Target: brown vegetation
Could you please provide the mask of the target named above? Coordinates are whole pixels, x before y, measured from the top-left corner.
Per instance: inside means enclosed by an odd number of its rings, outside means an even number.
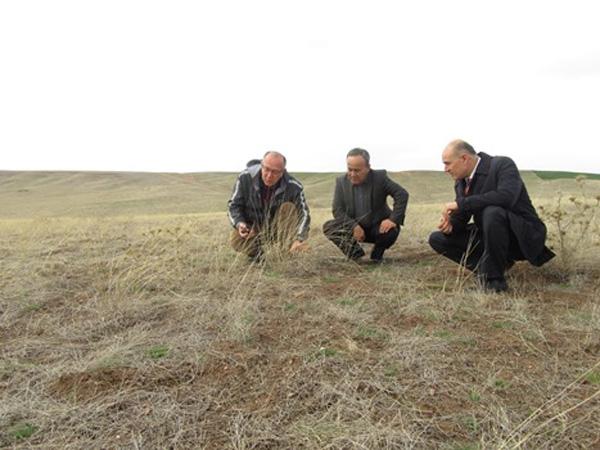
[[[557,260],[538,270],[520,262],[511,270],[509,295],[483,295],[449,263],[429,250],[425,240],[438,215],[437,206],[411,203],[410,220],[384,266],[346,262],[318,230],[329,211],[315,209],[310,252],[290,259],[271,254],[264,265],[250,264],[227,247],[228,226],[224,214],[155,216],[7,219],[0,221],[0,447],[33,448],[439,448],[446,449],[513,448],[600,448],[600,319],[598,258],[568,274]]]

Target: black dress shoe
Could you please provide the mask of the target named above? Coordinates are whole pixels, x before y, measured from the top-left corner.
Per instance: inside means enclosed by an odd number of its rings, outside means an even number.
[[[484,291],[493,293],[497,293],[506,292],[508,289],[508,284],[504,278],[499,278],[497,279],[488,279],[483,283],[483,287]]]
[[[376,262],[380,262],[383,260],[383,256],[386,249],[382,247],[380,247],[374,246],[371,253],[370,258],[371,260]]]
[[[252,264],[261,264],[265,262],[265,256],[263,252],[258,252],[257,254],[253,255],[248,255],[248,262]]]

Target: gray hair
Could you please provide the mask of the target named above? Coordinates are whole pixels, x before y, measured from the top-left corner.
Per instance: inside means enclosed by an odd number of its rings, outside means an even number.
[[[365,150],[360,148],[354,148],[347,153],[347,157],[355,156],[359,156],[363,158],[367,165],[371,164],[370,163],[370,157],[369,152]]]
[[[263,155],[263,159],[270,155],[276,156],[282,158],[284,166],[285,169],[287,162],[286,157],[282,154],[276,151],[268,151]]]

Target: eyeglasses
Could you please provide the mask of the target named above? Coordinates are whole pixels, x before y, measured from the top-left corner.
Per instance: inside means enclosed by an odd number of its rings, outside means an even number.
[[[269,174],[276,176],[281,175],[284,171],[284,169],[275,169],[264,166],[266,165],[261,165],[261,167],[264,173]]]

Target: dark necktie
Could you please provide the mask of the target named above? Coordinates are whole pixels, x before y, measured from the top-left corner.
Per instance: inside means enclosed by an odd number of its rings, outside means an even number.
[[[469,195],[473,179],[474,178],[467,178],[465,181],[465,185],[464,194],[465,196]]]

